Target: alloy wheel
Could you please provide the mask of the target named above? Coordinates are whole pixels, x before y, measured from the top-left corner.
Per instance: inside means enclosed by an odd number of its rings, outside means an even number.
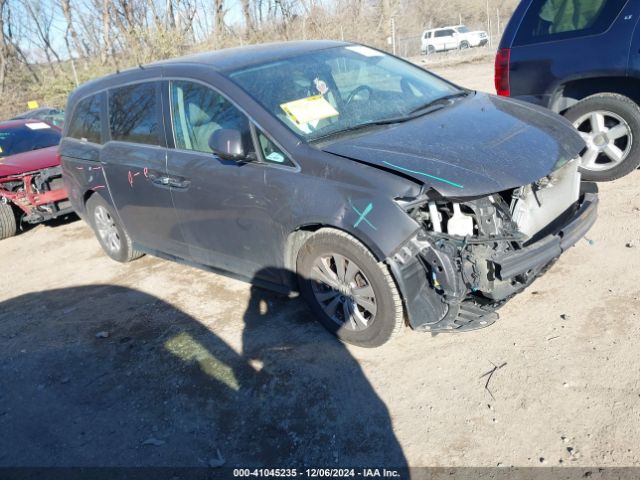
[[[355,262],[339,254],[332,253],[319,257],[313,264],[313,294],[326,315],[333,321],[341,327],[353,331],[361,331],[369,328],[376,318],[377,306],[375,293],[371,284],[362,270]]]
[[[598,110],[581,116],[574,122],[574,126],[579,132],[588,146],[582,156],[582,169],[593,171],[604,171],[616,167],[626,159],[632,147],[633,138],[630,126],[622,117],[612,112]]]
[[[99,204],[95,209],[94,212],[95,225],[99,235],[107,249],[112,253],[116,253],[120,251],[122,245],[120,236],[114,220],[109,211]]]

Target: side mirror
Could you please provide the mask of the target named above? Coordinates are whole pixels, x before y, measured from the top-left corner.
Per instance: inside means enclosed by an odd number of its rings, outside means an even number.
[[[208,141],[208,146],[216,155],[225,160],[232,160],[237,161],[244,160],[246,157],[243,146],[242,137],[240,131],[233,129],[219,129],[212,133]]]

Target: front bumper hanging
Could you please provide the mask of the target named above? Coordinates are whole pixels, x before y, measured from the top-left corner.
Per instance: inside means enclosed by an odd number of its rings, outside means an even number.
[[[484,257],[474,254],[473,246],[470,250],[463,241],[444,241],[430,238],[425,231],[411,240],[388,262],[404,298],[409,322],[412,328],[419,331],[438,332],[467,331],[489,326],[499,318],[495,310],[516,294],[532,283],[555,259],[585,236],[596,221],[597,215],[598,198],[594,187],[593,192],[583,193],[578,206],[561,225],[533,243],[522,248],[501,253],[488,254]],[[501,285],[492,292],[481,291],[490,283],[484,282],[479,286],[470,281],[470,261],[473,257],[474,262],[488,265],[487,270],[495,283]],[[485,248],[483,252],[492,250]]]
[[[500,280],[507,280],[535,269],[552,261],[583,238],[595,223],[597,215],[598,196],[593,193],[586,193],[581,205],[569,222],[553,234],[549,235],[533,244],[515,252],[498,256],[494,260],[497,275]]]

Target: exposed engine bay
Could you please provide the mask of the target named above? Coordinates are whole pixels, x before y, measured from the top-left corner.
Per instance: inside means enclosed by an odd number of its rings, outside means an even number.
[[[7,204],[11,204],[22,213],[21,222],[37,223],[55,218],[73,212],[72,208],[63,185],[61,167],[57,166],[38,171],[0,178],[0,201]]]
[[[391,261],[391,267],[405,291],[409,315],[412,328],[428,331],[468,330],[488,326],[497,319],[496,309],[531,283],[552,264],[563,251],[576,243],[595,221],[597,200],[595,185],[580,183],[579,161],[573,160],[533,184],[479,198],[456,201],[432,199],[408,203],[402,206],[424,228],[397,253]]]

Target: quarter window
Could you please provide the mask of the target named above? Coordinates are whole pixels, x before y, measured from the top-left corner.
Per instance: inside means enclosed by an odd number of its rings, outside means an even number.
[[[68,136],[74,138],[84,141],[95,143],[101,143],[101,103],[102,95],[95,95],[82,100],[78,103],[74,111],[70,123]]]
[[[240,131],[243,139],[245,153],[254,152],[251,137],[249,122],[246,116],[224,97],[212,89],[197,83],[182,81],[171,81],[171,112],[175,144],[176,148],[207,153],[213,152],[208,145],[210,136],[219,129],[234,129]]]
[[[604,33],[612,24],[628,0],[534,0],[529,8],[516,37],[514,45],[524,45]]]
[[[286,154],[260,130],[256,129],[258,140],[263,158],[265,162],[277,165],[295,166]]]
[[[161,145],[161,120],[156,83],[142,83],[118,88],[111,91],[109,97],[110,126],[111,136],[113,140],[144,144]]]

